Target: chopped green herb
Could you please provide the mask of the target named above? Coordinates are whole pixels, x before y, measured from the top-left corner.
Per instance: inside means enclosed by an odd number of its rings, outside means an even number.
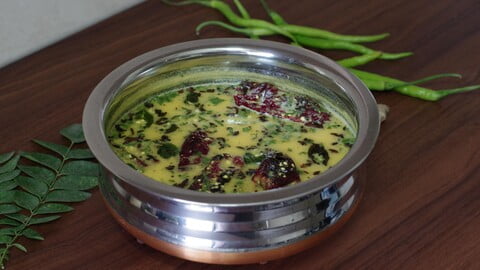
[[[157,153],[163,158],[167,159],[171,157],[176,156],[179,152],[178,148],[173,144],[169,143],[163,143],[159,148]]]
[[[327,164],[329,160],[329,155],[327,150],[320,144],[313,144],[309,147],[308,154],[308,155],[313,162],[317,164],[320,164],[327,165]]]
[[[186,100],[184,101],[192,103],[197,103],[199,100],[199,96],[202,94],[194,92],[189,92],[186,97]]]
[[[172,124],[170,127],[165,130],[165,133],[170,133],[175,131],[179,128],[178,127],[176,124]]]
[[[355,138],[342,138],[341,141],[343,144],[349,147],[350,147],[354,144],[355,140]]]
[[[290,132],[294,132],[298,130],[295,128],[295,126],[288,124],[287,125],[283,125],[285,126],[283,127],[285,131]]]
[[[204,157],[202,157],[201,160],[201,164],[204,166],[208,165],[210,162],[210,158]]]
[[[153,101],[160,105],[164,104],[164,103],[172,101],[178,94],[177,92],[170,92],[166,93],[163,93],[165,94],[155,96],[152,100]]]
[[[266,141],[265,145],[270,145],[275,144],[278,142],[274,139],[272,139],[267,141]]]
[[[251,129],[251,126],[249,126],[242,128],[243,133],[244,132],[248,132],[251,131],[252,127]]]
[[[210,103],[214,104],[212,105],[217,105],[225,101],[225,100],[215,96],[216,97],[212,97],[209,99]]]
[[[238,115],[243,118],[246,118],[251,112],[250,110],[243,108],[239,110]]]
[[[153,116],[145,110],[140,110],[142,111],[137,112],[134,117],[138,120],[144,120],[146,122],[145,127],[146,128],[150,127],[152,125],[153,121]]]
[[[264,154],[256,155],[253,154],[249,152],[247,152],[243,157],[243,159],[246,164],[253,163],[261,162],[265,157]]]
[[[236,136],[239,134],[239,131],[235,131],[232,127],[228,127],[226,128],[229,134],[229,135]]]

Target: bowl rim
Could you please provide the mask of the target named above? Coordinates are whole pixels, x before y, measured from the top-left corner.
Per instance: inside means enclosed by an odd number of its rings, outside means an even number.
[[[261,40],[254,40],[243,38],[215,38],[190,41],[174,44],[150,51],[132,59],[116,68],[101,81],[94,89],[90,95],[84,107],[82,123],[87,144],[96,158],[103,167],[118,178],[130,185],[159,198],[202,205],[219,206],[245,206],[278,203],[307,196],[348,176],[363,163],[374,147],[379,131],[380,123],[378,111],[374,97],[365,85],[355,76],[347,70],[328,58],[312,51],[283,43]],[[350,85],[341,85],[356,107],[357,111],[358,129],[357,139],[347,155],[334,166],[323,173],[308,180],[290,186],[254,193],[222,194],[193,191],[168,185],[152,179],[134,170],[120,160],[110,147],[104,131],[104,117],[108,104],[114,96],[114,92],[122,86],[127,79],[139,74],[140,70],[173,55],[187,53],[191,51],[211,52],[217,50],[226,52],[238,50],[253,55],[280,55],[307,65],[315,71],[327,72],[331,79],[338,83],[346,83]],[[320,69],[319,66],[327,66],[337,74]]]

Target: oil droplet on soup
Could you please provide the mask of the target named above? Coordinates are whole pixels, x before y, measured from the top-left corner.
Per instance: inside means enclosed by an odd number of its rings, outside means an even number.
[[[342,117],[329,111],[319,101],[308,96],[284,91],[272,84],[246,81],[236,85],[206,85],[182,89],[157,95],[136,106],[120,118],[109,133],[109,140],[115,152],[125,163],[149,177],[161,182],[183,188],[197,191],[227,193],[255,192],[282,187],[305,181],[335,165],[346,155],[355,139],[353,132]]]

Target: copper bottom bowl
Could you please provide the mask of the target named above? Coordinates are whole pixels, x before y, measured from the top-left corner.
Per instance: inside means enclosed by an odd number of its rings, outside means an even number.
[[[350,217],[359,200],[365,178],[361,165],[373,148],[379,129],[378,112],[375,101],[366,87],[355,77],[334,62],[320,55],[304,49],[274,42],[239,39],[209,39],[182,43],[158,49],[140,56],[120,66],[99,83],[88,100],[84,112],[83,122],[87,144],[104,168],[105,176],[100,185],[107,207],[115,218],[129,233],[152,247],[169,254],[193,261],[221,264],[239,264],[264,262],[294,254],[314,245],[334,232]],[[111,149],[107,140],[106,132],[121,115],[140,102],[152,95],[176,88],[221,81],[235,83],[247,79],[274,83],[284,88],[298,88],[312,96],[320,96],[342,112],[357,132],[357,138],[350,151],[339,163],[325,172],[307,181],[286,187],[262,192],[242,194],[216,194],[191,191],[163,184],[138,173],[120,160]]]

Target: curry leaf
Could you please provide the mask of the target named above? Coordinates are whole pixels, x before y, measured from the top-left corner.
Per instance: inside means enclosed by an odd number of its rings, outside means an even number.
[[[14,243],[11,245],[22,251],[26,253],[27,251],[27,249],[22,245],[18,243]]]
[[[19,186],[20,186],[27,191],[39,197],[43,196],[44,195],[48,192],[48,186],[43,182],[37,180],[33,178],[25,176],[21,176],[17,177],[16,180]]]
[[[89,159],[94,157],[93,153],[88,149],[72,149],[68,154],[66,158],[69,159]]]
[[[0,164],[2,164],[9,160],[11,158],[12,158],[15,153],[13,150],[12,152],[1,154],[0,155]]]
[[[56,215],[52,215],[54,216],[49,216],[37,218],[31,218],[30,220],[30,224],[32,225],[46,223],[50,222],[57,219],[61,217],[62,216]]]
[[[76,190],[87,190],[97,186],[98,184],[98,179],[97,177],[89,176],[85,176],[65,175],[67,176],[63,176],[54,184],[54,189]]]
[[[17,190],[15,193],[14,200],[17,205],[31,211],[32,210],[36,208],[39,204],[39,202],[40,202],[38,198],[26,192]]]
[[[8,235],[0,235],[0,244],[4,244],[9,243],[12,239],[12,237]]]
[[[0,174],[2,174],[6,172],[9,172],[15,169],[20,158],[20,156],[18,155],[16,155],[3,165],[0,168]]]
[[[7,181],[9,181],[13,179],[19,175],[20,174],[20,170],[14,170],[4,173],[0,174],[0,183]]]
[[[53,202],[79,202],[91,197],[90,193],[82,191],[90,189],[98,185],[98,178],[101,172],[98,163],[85,160],[95,157],[88,148],[77,148],[75,144],[84,142],[85,140],[81,124],[75,124],[61,130],[61,135],[70,140],[69,146],[40,140],[33,140],[38,145],[56,153],[49,154],[34,152],[20,152],[19,156],[13,152],[0,154],[0,226],[0,265],[3,270],[8,259],[11,247],[15,247],[26,253],[27,249],[17,241],[22,237],[37,240],[44,240],[44,236],[29,226],[37,224],[49,223],[60,218],[58,214],[73,211],[72,207],[66,204]],[[29,166],[17,163],[23,157],[39,165]]]
[[[11,219],[17,220],[18,221],[22,223],[23,223],[29,218],[26,216],[22,214],[16,213],[14,214],[10,214],[4,215],[7,217]]]
[[[0,221],[0,225],[4,225],[17,226],[21,225],[21,223],[15,220],[8,218],[1,218]]]
[[[70,190],[54,190],[47,195],[45,201],[48,202],[78,202],[83,201],[89,198],[91,195],[90,193],[82,191]]]
[[[8,228],[4,228],[0,229],[0,235],[15,235],[16,229],[15,227],[6,227]]]
[[[0,203],[9,203],[13,202],[15,193],[15,191],[11,190],[0,190]]]
[[[13,204],[0,204],[0,214],[8,214],[20,212],[21,208]]]
[[[61,130],[60,133],[62,135],[73,143],[81,143],[85,141],[83,130],[81,124],[73,124]]]
[[[70,161],[65,164],[60,172],[64,175],[74,175],[93,176],[98,176],[99,174],[99,165],[96,163],[88,161],[80,160],[76,160],[74,161]]]
[[[55,179],[55,173],[50,170],[46,168],[39,167],[33,166],[19,165],[19,169],[26,174],[38,180],[40,180],[47,184],[48,184],[52,183]]]
[[[22,156],[30,160],[42,165],[50,168],[56,171],[58,170],[62,163],[61,160],[51,155],[42,153],[34,152],[25,152],[21,154],[23,155]]]
[[[3,191],[11,190],[17,187],[18,185],[15,180],[9,180],[11,181],[1,182],[0,185],[0,190],[5,190]]]
[[[42,205],[38,208],[38,209],[36,213],[39,214],[50,214],[57,213],[68,212],[73,210],[73,208],[69,206],[64,204],[54,203],[47,203]]]
[[[61,145],[55,143],[38,140],[32,140],[36,143],[45,148],[55,152],[59,154],[63,157],[65,157],[68,152],[68,147]]]
[[[22,235],[30,239],[39,240],[44,240],[44,239],[41,235],[41,234],[34,230],[30,228],[25,228],[27,229],[23,230]]]

